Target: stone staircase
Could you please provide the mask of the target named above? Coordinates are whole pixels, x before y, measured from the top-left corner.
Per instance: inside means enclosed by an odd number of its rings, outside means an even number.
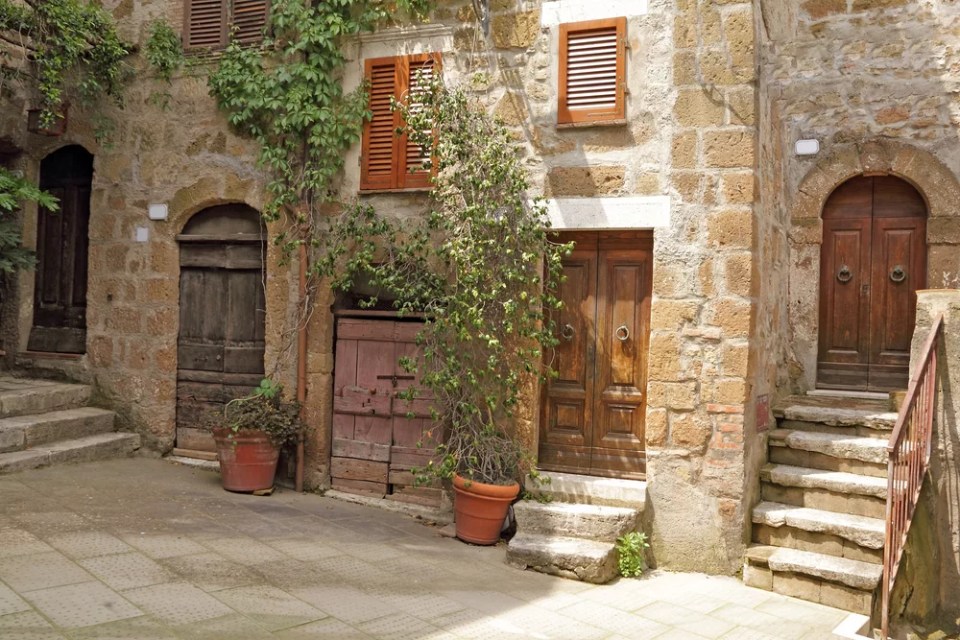
[[[509,542],[506,555],[508,564],[523,569],[529,568],[541,572],[597,584],[608,582],[618,575],[617,556],[615,545],[617,538],[639,528],[646,495],[646,482],[550,472],[540,474],[549,478],[549,483],[538,486],[527,486],[528,493],[542,496],[550,501],[524,500],[513,505],[518,531]]]
[[[882,572],[887,482],[887,440],[898,416],[889,409],[889,401],[821,396],[788,397],[774,412],[779,426],[769,434],[769,462],[761,471],[761,501],[753,510],[752,544],[746,553],[743,577],[748,585],[870,616]]]
[[[91,393],[90,386],[0,376],[0,474],[19,471],[61,463],[78,462],[130,455],[140,447],[140,435],[115,432],[115,414],[111,411],[87,406]]]

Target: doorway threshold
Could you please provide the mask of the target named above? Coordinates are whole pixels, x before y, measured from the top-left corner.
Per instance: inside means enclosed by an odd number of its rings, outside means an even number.
[[[877,392],[858,391],[837,389],[816,389],[807,391],[806,395],[817,397],[834,397],[885,400],[889,399],[889,393]]]

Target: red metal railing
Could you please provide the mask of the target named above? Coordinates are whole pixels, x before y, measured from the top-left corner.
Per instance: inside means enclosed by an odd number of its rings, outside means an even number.
[[[883,565],[881,617],[882,638],[888,638],[890,606],[890,598],[910,526],[930,460],[936,395],[937,352],[943,321],[941,316],[935,321],[921,353],[920,361],[911,380],[888,445],[888,488],[886,508],[886,530]]]

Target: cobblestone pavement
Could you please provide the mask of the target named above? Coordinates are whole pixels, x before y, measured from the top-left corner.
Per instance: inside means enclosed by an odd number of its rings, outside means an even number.
[[[5,640],[79,638],[158,639],[179,638],[494,639],[680,639],[717,638],[747,640],[827,638],[845,612],[746,587],[734,578],[655,572],[643,579],[596,586],[509,568],[504,563],[504,547],[480,548],[439,536],[436,529],[403,515],[313,495],[282,491],[265,498],[223,492],[216,474],[159,460],[136,458],[36,470],[0,477],[0,637]]]

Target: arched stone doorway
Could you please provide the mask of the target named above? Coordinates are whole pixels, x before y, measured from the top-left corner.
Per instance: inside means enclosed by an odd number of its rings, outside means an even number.
[[[265,321],[264,268],[265,260],[265,231],[259,212],[244,204],[228,204],[211,207],[196,214],[188,221],[178,239],[180,246],[180,325],[178,341],[177,400],[177,448],[186,451],[213,452],[215,448],[210,431],[210,417],[217,415],[226,401],[247,394],[258,385],[264,373]]]
[[[916,291],[926,286],[927,254],[926,239],[927,205],[920,193],[906,181],[890,175],[853,177],[837,187],[827,199],[822,211],[823,233],[820,266],[819,340],[817,364],[817,387],[864,391],[884,391],[907,388],[910,348],[915,321]]]
[[[88,233],[94,157],[80,145],[70,145],[53,152],[41,161],[39,187],[57,197],[59,204],[59,211],[39,210],[37,222],[37,265],[35,279],[32,325],[28,341],[28,350],[41,352],[82,353],[86,352],[86,321],[88,258]]]

